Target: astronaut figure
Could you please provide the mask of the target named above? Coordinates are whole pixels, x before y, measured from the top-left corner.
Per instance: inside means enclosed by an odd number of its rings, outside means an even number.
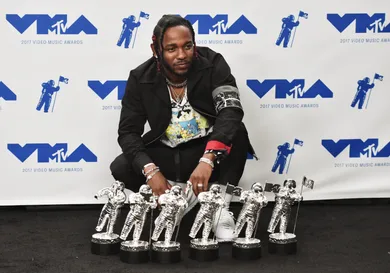
[[[155,196],[152,195],[152,191],[149,185],[146,184],[141,186],[138,193],[134,193],[129,196],[130,210],[125,221],[120,237],[122,240],[126,240],[132,228],[134,227],[133,237],[133,241],[138,241],[140,238],[146,218],[147,213],[151,207],[151,209],[155,209],[157,206],[157,202]],[[150,196],[150,200],[147,200],[146,196]]]
[[[114,226],[116,221],[119,214],[120,209],[126,201],[126,195],[124,192],[124,183],[115,180],[111,187],[104,188],[99,191],[95,197],[95,198],[99,198],[103,196],[108,196],[108,202],[104,206],[102,210],[96,227],[96,231],[101,232],[106,224],[107,222],[107,229],[106,234],[109,235],[113,234]]]
[[[161,211],[155,222],[155,228],[152,236],[152,240],[157,241],[160,235],[164,228],[166,229],[165,234],[165,239],[164,244],[169,246],[176,224],[181,220],[180,216],[183,210],[187,208],[188,204],[186,200],[182,195],[182,189],[179,185],[174,185],[171,189],[167,191],[159,197],[158,202],[162,207]]]
[[[266,206],[269,203],[263,193],[263,189],[260,183],[254,183],[251,188],[251,190],[241,192],[240,201],[244,203],[244,204],[240,213],[237,219],[235,230],[235,234],[238,236],[246,222],[247,224],[245,234],[245,238],[249,239],[252,237],[256,223],[257,223],[259,215],[261,208]]]
[[[282,145],[280,145],[278,146],[278,150],[277,157],[274,164],[272,168],[272,172],[276,172],[276,171],[279,167],[279,174],[283,174],[284,169],[289,155],[294,153],[295,152],[295,148],[289,149],[291,145],[287,142]]]
[[[370,89],[374,88],[375,84],[374,83],[370,84],[370,79],[367,77],[366,76],[363,80],[359,80],[358,82],[358,86],[356,94],[351,105],[351,107],[355,107],[358,102],[358,109],[362,109],[367,93]]]
[[[291,207],[295,201],[302,201],[302,196],[295,191],[296,186],[296,182],[292,179],[288,179],[284,181],[283,187],[280,188],[279,192],[275,193],[275,205],[268,228],[268,232],[273,233],[275,229],[280,221],[279,233],[285,234],[287,229],[288,223],[289,218],[291,213]]]
[[[213,225],[216,214],[219,208],[222,208],[225,204],[224,199],[221,195],[222,190],[220,186],[216,184],[211,186],[209,191],[199,193],[198,198],[201,205],[193,224],[189,236],[194,239],[196,235],[203,224],[204,224],[202,235],[202,240],[207,241]]]
[[[123,43],[124,42],[125,43],[124,48],[129,48],[129,47],[132,37],[134,29],[140,26],[140,22],[136,22],[136,17],[133,15],[132,15],[127,18],[125,18],[121,21],[123,21],[122,31],[118,40],[117,45],[118,46],[120,47]]]
[[[51,104],[52,97],[54,93],[59,91],[60,89],[60,87],[59,86],[55,87],[55,83],[54,80],[49,80],[48,82],[42,83],[42,88],[43,86],[42,93],[40,99],[36,108],[37,111],[40,111],[42,107],[43,105],[44,107],[44,112],[47,113]]]
[[[291,34],[293,29],[299,25],[299,21],[293,21],[295,20],[295,16],[293,15],[289,15],[289,16],[282,19],[283,24],[282,25],[282,29],[278,38],[276,42],[276,45],[279,46],[283,40],[283,47],[286,48],[288,47],[288,44],[290,40]]]

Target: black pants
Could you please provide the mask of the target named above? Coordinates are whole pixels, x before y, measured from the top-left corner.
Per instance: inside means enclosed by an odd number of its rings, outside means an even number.
[[[160,169],[165,178],[171,181],[185,183],[189,179],[191,174],[198,164],[205,150],[208,139],[208,137],[193,140],[173,148],[167,146],[158,141],[147,146],[147,152],[153,161]],[[247,131],[243,129],[239,129],[233,141],[231,151],[227,157],[218,164],[214,164],[215,166],[211,177],[209,181],[211,183],[216,182],[223,185],[229,184],[238,185],[243,173],[247,158],[247,154],[250,146]],[[141,184],[145,184],[146,178],[141,174],[135,171],[131,165],[122,153],[110,164],[110,169],[114,179],[125,183],[126,188],[138,193]]]

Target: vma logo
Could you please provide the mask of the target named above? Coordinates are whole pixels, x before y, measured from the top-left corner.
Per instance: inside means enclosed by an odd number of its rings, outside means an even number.
[[[345,30],[355,21],[355,28],[354,33],[365,33],[369,32],[374,33],[390,33],[390,24],[385,23],[385,19],[386,13],[376,13],[371,16],[365,13],[351,13],[341,16],[338,14],[327,14],[327,19],[341,34]]]
[[[383,148],[379,149],[379,139],[368,139],[364,141],[360,139],[341,139],[337,142],[331,139],[322,139],[322,145],[333,157],[337,157],[345,150],[349,147],[349,158],[385,158],[390,157],[390,141]]]
[[[110,80],[103,82],[96,80],[91,80],[89,81],[88,82],[88,86],[103,100],[110,94],[115,90],[117,89],[117,99],[121,101],[124,95],[127,81],[123,80]]]
[[[36,34],[41,35],[46,35],[50,33],[53,33],[57,35],[78,35],[82,32],[88,35],[97,35],[98,31],[96,27],[82,14],[77,20],[72,23],[69,23],[67,18],[68,16],[64,14],[57,14],[52,17],[47,14],[28,14],[21,17],[16,14],[7,14],[6,19],[19,33],[23,34],[26,30],[30,28],[32,24],[36,22]]]
[[[294,139],[293,145],[291,149],[290,148],[290,143],[286,142],[283,144],[278,146],[277,149],[277,154],[276,159],[272,168],[271,171],[275,173],[278,172],[279,174],[283,174],[285,170],[287,175],[288,171],[293,153],[295,152],[295,146],[298,146],[303,147],[303,141],[298,139]],[[287,169],[286,167],[287,164]]]
[[[308,19],[308,13],[301,11],[300,11],[298,15],[297,21],[296,19],[295,21],[295,16],[292,14],[282,19],[282,28],[279,35],[277,40],[276,43],[277,46],[280,46],[283,41],[283,47],[285,48],[294,46],[293,45],[296,31],[300,23],[299,19],[301,18]],[[291,42],[290,41],[290,37],[291,39],[292,37]]]
[[[124,48],[129,48],[130,43],[132,42],[132,48],[135,48],[134,47],[137,31],[141,24],[141,18],[147,19],[148,20],[150,16],[149,14],[142,11],[141,11],[137,19],[135,15],[131,15],[126,18],[122,18],[122,29],[119,38],[117,42],[117,47],[121,47],[124,42]]]
[[[228,23],[229,17],[227,14],[219,14],[213,17],[207,14],[189,14],[183,18],[187,19],[193,26],[196,22],[198,26],[198,34],[210,34],[210,32],[217,34],[231,34],[229,35],[239,34],[242,32],[246,34],[257,34],[257,28],[242,14],[237,20],[232,23]]]
[[[43,109],[44,113],[48,113],[50,108],[51,108],[51,112],[53,112],[57,96],[58,91],[59,93],[60,87],[60,83],[68,84],[69,80],[70,79],[63,77],[65,76],[59,76],[58,83],[57,81],[57,86],[55,86],[55,81],[53,80],[52,79],[48,81],[41,84],[42,88],[40,98],[37,105],[36,110],[40,112],[43,106]]]
[[[19,144],[8,144],[7,146],[8,150],[22,162],[24,162],[35,152],[37,152],[37,163],[46,163],[50,162],[61,163],[76,163],[81,161],[82,159],[86,162],[97,162],[97,156],[83,144],[82,144],[75,150],[71,153],[69,153],[68,148],[68,144],[64,143],[59,143],[52,146],[47,143],[30,143],[23,146]]]
[[[317,80],[310,88],[305,89],[305,79],[296,79],[291,82],[285,79],[277,79],[265,80],[262,82],[250,78],[247,82],[247,86],[260,98],[262,98],[269,92],[273,89],[275,89],[275,99],[285,99],[289,97],[296,99],[312,99],[318,96],[322,98],[333,98],[333,93],[321,80]]]
[[[0,82],[0,98],[2,98],[6,101],[16,101],[17,99],[17,97],[15,93],[6,85],[1,81]]]

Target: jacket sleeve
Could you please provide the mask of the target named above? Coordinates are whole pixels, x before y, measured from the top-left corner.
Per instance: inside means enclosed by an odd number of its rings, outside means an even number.
[[[140,173],[144,165],[152,162],[151,158],[147,155],[145,146],[141,137],[144,131],[144,127],[147,119],[143,106],[136,78],[131,70],[127,83],[124,96],[122,100],[122,107],[120,117],[118,133],[118,142],[126,158],[136,171]]]
[[[212,95],[215,108],[217,115],[213,130],[206,146],[206,150],[219,150],[229,154],[231,147],[232,141],[238,129],[240,128],[244,113],[240,100],[239,91],[234,77],[231,73],[231,69],[221,54],[217,54],[214,59],[213,63],[214,65],[212,73]]]

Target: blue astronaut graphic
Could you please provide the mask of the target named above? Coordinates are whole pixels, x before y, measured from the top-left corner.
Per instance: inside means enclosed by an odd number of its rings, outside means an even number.
[[[303,141],[296,139],[295,139],[293,147],[290,150],[290,144],[287,142],[282,145],[279,145],[278,148],[277,157],[274,164],[272,168],[272,172],[276,172],[279,168],[278,174],[283,174],[287,161],[290,155],[290,162],[291,160],[292,155],[295,151],[294,146],[296,145],[303,146]],[[286,175],[287,174],[289,165],[288,167],[287,165]]]
[[[289,16],[282,19],[283,25],[282,23],[282,28],[278,38],[275,45],[279,46],[283,41],[283,47],[285,48],[289,47],[290,38],[294,29],[294,34],[290,47],[292,47],[296,29],[299,25],[300,24],[299,20],[301,17],[306,19],[308,18],[308,14],[302,11],[300,11],[298,16],[298,20],[296,22],[295,20],[295,16],[293,15],[289,15]]]
[[[55,100],[57,92],[60,90],[59,83],[61,82],[65,82],[63,83],[68,84],[68,79],[62,76],[60,76],[57,86],[55,86],[55,82],[54,80],[50,80],[46,82],[42,83],[42,89],[40,98],[38,104],[36,108],[37,111],[41,111],[42,107],[44,108],[44,113],[48,113],[50,108],[53,96],[54,95],[53,107],[51,112],[53,112],[54,108]]]
[[[374,81],[377,80],[383,81],[383,76],[380,75],[376,73],[374,76],[374,78],[370,84],[370,79],[366,76],[363,80],[359,80],[358,83],[357,91],[353,100],[351,106],[353,109],[358,103],[358,109],[362,109],[368,92],[369,95],[367,100],[366,109],[368,105],[369,97],[371,93],[370,91],[375,87]]]
[[[121,47],[124,42],[124,48],[129,48],[130,43],[133,38],[133,43],[132,48],[135,48],[134,47],[136,32],[141,23],[140,20],[142,18],[149,19],[149,14],[146,13],[141,11],[137,22],[136,20],[136,16],[132,15],[128,17],[123,19],[122,31],[118,40],[117,45],[117,46]],[[133,36],[133,32],[134,34],[134,39]]]

